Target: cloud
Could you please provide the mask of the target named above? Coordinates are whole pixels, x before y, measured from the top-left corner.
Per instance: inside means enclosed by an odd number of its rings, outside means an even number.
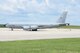
[[[0,4],[0,13],[5,14],[15,14],[22,13],[22,11],[27,13],[26,14],[30,13],[28,14],[33,13],[47,14],[52,14],[50,13],[54,14],[55,11],[60,13],[61,12],[65,9],[68,9],[69,12],[73,12],[72,13],[76,11],[76,14],[77,14],[80,8],[79,5],[79,0],[60,0],[62,1],[58,0],[2,0]],[[75,13],[74,13],[74,14],[75,14]]]
[[[6,0],[1,4],[0,5],[0,11],[8,12],[9,14],[9,12],[12,13],[10,12],[15,13],[19,11],[17,10],[22,10],[28,12],[42,12],[43,14],[43,12],[46,8],[44,2],[40,4],[36,1],[38,0],[30,0],[32,1],[28,0]]]
[[[4,2],[0,4],[0,10],[3,14],[3,12],[7,14],[8,13],[12,14],[10,13],[14,14],[19,12],[20,14],[20,10],[23,11],[25,11],[27,14],[28,12],[31,13],[29,12],[34,13],[39,13],[44,14],[48,12],[49,12],[50,9],[48,8],[52,8],[52,5],[51,5],[49,0],[42,0],[40,4],[38,1],[39,0],[4,0],[6,1],[3,0]]]
[[[2,16],[7,15],[8,16],[13,15],[13,18],[15,16],[19,17],[20,16],[24,16],[22,15],[26,16],[25,15],[29,17],[31,16],[36,17],[38,17],[37,15],[40,14],[39,17],[40,17],[42,15],[46,15],[47,18],[49,16],[47,15],[52,15],[56,16],[57,14],[57,16],[62,13],[62,10],[63,12],[66,8],[69,12],[70,19],[71,18],[73,18],[73,16],[76,17],[80,18],[78,17],[80,17],[79,12],[80,14],[80,0],[1,0],[0,3],[0,14],[1,16],[4,15]]]

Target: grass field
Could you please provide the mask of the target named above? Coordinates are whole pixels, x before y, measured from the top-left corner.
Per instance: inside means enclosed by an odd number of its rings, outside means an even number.
[[[63,26],[59,28],[67,28],[76,29],[80,29],[80,26]]]
[[[80,38],[73,38],[71,39],[55,39],[41,40],[31,40],[25,41],[27,40],[23,41],[25,40],[21,41],[14,41],[4,42],[0,42],[0,53],[80,53]]]

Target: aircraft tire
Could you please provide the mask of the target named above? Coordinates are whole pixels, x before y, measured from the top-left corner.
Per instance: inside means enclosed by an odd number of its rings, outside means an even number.
[[[32,29],[32,31],[37,31],[37,29]]]

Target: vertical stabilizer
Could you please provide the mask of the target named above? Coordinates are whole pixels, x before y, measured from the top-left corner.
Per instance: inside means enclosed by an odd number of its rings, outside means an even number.
[[[60,15],[60,17],[57,22],[57,23],[62,24],[64,24],[67,16],[67,11],[64,11],[62,15],[61,17]]]

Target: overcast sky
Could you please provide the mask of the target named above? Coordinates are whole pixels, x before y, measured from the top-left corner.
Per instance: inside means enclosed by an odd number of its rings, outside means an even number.
[[[74,25],[80,25],[80,0],[0,0],[0,23],[34,23],[32,24],[37,23],[56,23],[57,19],[61,16],[61,13],[65,10],[69,11],[68,12],[68,15],[66,21],[66,22],[70,23]]]

